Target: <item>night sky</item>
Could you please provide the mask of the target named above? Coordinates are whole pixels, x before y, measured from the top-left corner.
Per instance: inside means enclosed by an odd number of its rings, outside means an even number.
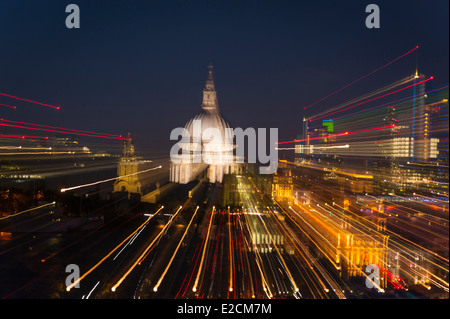
[[[214,65],[216,86],[222,115],[234,127],[279,127],[279,141],[299,137],[304,107],[419,45],[419,52],[397,62],[390,67],[314,107],[313,113],[376,89],[413,73],[417,64],[421,73],[434,76],[436,85],[449,83],[449,4],[448,0],[414,1],[256,1],[233,0],[219,1],[97,1],[0,0],[0,92],[61,107],[61,111],[0,96],[0,103],[18,106],[16,111],[1,107],[0,114],[3,118],[78,129],[120,134],[133,133],[137,150],[152,155],[169,149],[174,142],[169,140],[170,130],[183,125],[199,111],[209,63]],[[365,7],[370,3],[378,3],[381,13],[381,29],[367,29]],[[81,13],[81,29],[67,29],[65,8],[71,2],[79,5]]]

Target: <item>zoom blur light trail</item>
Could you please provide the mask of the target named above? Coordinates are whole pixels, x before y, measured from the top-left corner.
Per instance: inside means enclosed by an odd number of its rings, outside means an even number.
[[[122,135],[113,134],[105,133],[101,133],[90,131],[79,130],[61,127],[57,127],[39,124],[17,121],[2,119],[0,119],[0,121],[12,123],[17,124],[21,124],[25,125],[42,127],[54,129],[58,129],[67,131],[71,131],[80,133],[88,133],[103,136],[107,136],[122,137]]]
[[[369,76],[383,69],[398,60],[408,55],[413,52],[419,48],[418,44],[415,48],[409,51],[389,62],[388,63],[365,75],[350,83],[326,96],[307,106],[303,108],[306,109],[318,103],[335,94],[352,85]]]
[[[153,290],[155,292],[157,291],[166,274],[170,267],[185,237],[188,231],[193,220],[196,215],[199,208],[199,206],[197,206],[195,211],[188,225],[187,226],[185,231],[176,248],[172,256],[163,273],[160,277],[158,281],[154,287]]]
[[[342,112],[367,103],[370,102],[374,101],[393,94],[398,93],[407,89],[427,82],[435,78],[432,75],[431,77],[425,80],[407,86],[398,90],[393,91],[385,94],[378,97],[367,100],[363,102],[358,103],[343,109],[339,110],[329,113],[323,115],[309,120],[309,122],[312,122],[323,118],[328,117],[331,115]]]
[[[348,148],[350,147],[349,144],[345,144],[347,145],[328,146],[316,147],[313,148],[316,149],[335,149],[344,148]],[[276,150],[294,150],[297,148],[293,147],[295,148],[276,148]],[[303,147],[305,146],[301,145],[303,149]]]
[[[233,290],[233,273],[234,263],[232,251],[233,247],[233,245],[231,233],[231,216],[229,210],[228,212],[228,222],[229,250],[230,267],[229,278],[229,292],[232,292]]]
[[[127,141],[131,140],[130,138],[126,138],[113,136],[109,136],[99,135],[89,134],[74,132],[63,131],[57,130],[53,130],[41,128],[36,128],[10,124],[0,123],[0,126],[12,127],[25,129],[32,130],[36,130],[49,132],[67,134],[85,136],[91,137],[95,137],[109,139],[125,140]],[[0,119],[0,121],[4,122],[6,120]]]
[[[144,251],[136,260],[133,264],[127,271],[117,282],[111,289],[111,291],[115,292],[116,290],[127,277],[131,272],[146,256],[150,249],[152,249],[155,242],[160,239],[171,224],[172,222],[178,214],[183,208],[185,206],[180,206],[176,212],[175,212],[171,218],[165,225],[161,231],[159,233],[147,247]]]
[[[48,140],[48,137],[44,136],[34,136],[20,135],[16,135],[0,134],[0,137],[11,138],[28,139],[44,139]]]
[[[55,106],[31,100],[17,97],[12,95],[1,93],[0,94],[0,95],[12,98],[19,100],[28,102],[40,105],[45,106],[58,110],[60,109],[60,106]]]
[[[273,247],[274,247],[283,266],[283,268],[288,276],[293,286],[294,290],[295,293],[299,292],[299,289],[287,265],[282,255],[279,250],[273,237],[268,229],[266,224],[260,214],[258,216],[267,233],[269,237]]]
[[[282,142],[278,142],[275,144],[283,144],[299,142],[310,140],[323,139],[329,138],[333,137],[344,136],[351,134],[366,132],[377,130],[387,129],[390,128],[395,127],[395,124],[391,124],[393,125],[378,127],[362,130],[341,133],[329,135],[321,137],[317,137],[301,139],[297,139],[289,141]]]
[[[372,110],[395,104],[404,101],[411,100],[415,97],[412,95],[395,101],[391,101],[371,108],[366,109],[347,115],[346,115],[339,117],[334,117],[333,120],[335,121],[339,119],[346,118],[352,116]],[[447,85],[437,89],[429,90],[430,91],[425,91],[424,94],[429,94],[438,91],[442,90],[449,87],[449,85]]]
[[[0,104],[0,106],[4,106],[9,108],[16,109],[16,106],[12,106],[4,104]]]
[[[199,267],[192,291],[195,292],[193,293],[197,292],[197,288],[199,283],[200,276],[201,274],[205,256],[206,249],[208,245],[209,239],[212,223],[214,216],[214,215],[216,211],[214,206],[213,209],[211,213],[211,217],[209,222],[208,227],[207,233],[205,241],[203,248],[202,255]]]
[[[130,174],[112,178],[95,182],[81,185],[76,186],[68,188],[63,188],[59,191],[61,192],[64,192],[76,189],[87,187],[115,180],[119,178],[121,178],[135,175],[150,171],[162,168],[162,166],[157,166],[159,167],[156,167]]]
[[[276,143],[277,145],[282,144],[292,143],[304,141],[310,140],[323,139],[334,137],[343,136],[343,135],[347,135],[349,134],[348,132],[344,132],[344,133],[333,134],[325,136],[320,137],[316,137],[301,139],[297,139],[289,141],[282,142],[278,142]]]
[[[13,217],[15,217],[24,213],[36,210],[44,207],[51,206],[56,204],[56,202],[52,202],[50,203],[49,203],[39,206],[29,209],[22,211],[12,215],[8,215],[3,217],[0,217],[0,220],[7,219]]]
[[[49,147],[31,147],[13,146],[0,146],[0,149],[15,150],[50,150],[53,148]]]
[[[162,206],[152,215],[144,222],[139,226],[128,236],[119,244],[113,249],[96,264],[92,267],[80,277],[71,284],[67,286],[66,291],[69,291],[88,275],[99,266],[109,257],[119,248],[127,241],[133,236],[143,227],[150,221],[150,219],[154,217],[160,210],[164,208],[164,206]]]

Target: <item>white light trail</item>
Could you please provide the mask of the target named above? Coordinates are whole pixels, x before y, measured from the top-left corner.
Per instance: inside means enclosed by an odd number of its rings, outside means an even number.
[[[64,192],[76,189],[92,186],[102,183],[103,183],[115,180],[121,178],[135,175],[158,169],[162,168],[162,166],[157,166],[159,167],[156,167],[130,174],[116,177],[91,183],[80,185],[68,188],[63,188],[59,191],[62,192]]]
[[[199,206],[198,205],[189,223],[186,228],[184,233],[177,246],[172,256],[163,273],[160,277],[156,285],[154,286],[153,291],[156,292],[170,267],[179,249],[179,248],[183,241],[188,231],[193,220],[196,215],[199,208]]]
[[[50,150],[53,148],[49,147],[31,147],[13,146],[0,146],[0,149],[18,149],[35,150]]]
[[[92,289],[86,297],[86,299],[89,299],[90,296],[95,289],[98,285],[100,282],[99,280],[97,283]]]

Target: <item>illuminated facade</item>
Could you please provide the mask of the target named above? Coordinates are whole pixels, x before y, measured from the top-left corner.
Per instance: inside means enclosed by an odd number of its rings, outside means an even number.
[[[293,198],[293,191],[294,187],[293,182],[292,171],[287,168],[279,168],[273,176],[272,191],[272,197],[277,201],[283,201],[290,205]],[[281,162],[280,165],[284,165]]]
[[[346,279],[353,277],[365,276],[365,268],[369,265],[377,265],[383,269],[387,263],[388,241],[388,236],[383,236],[377,235],[376,239],[372,236],[359,234],[355,236],[355,234],[345,231],[338,234],[336,257],[336,264],[341,268],[343,277]],[[380,284],[378,285],[382,288],[386,288],[387,284],[386,273],[381,272]]]

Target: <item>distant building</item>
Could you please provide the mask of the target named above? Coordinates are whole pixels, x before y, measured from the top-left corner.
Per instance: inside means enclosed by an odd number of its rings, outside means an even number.
[[[139,174],[137,174],[139,170],[140,162],[139,158],[135,156],[135,151],[134,146],[129,139],[125,144],[123,150],[122,155],[118,164],[117,171],[118,178],[114,184],[114,188],[113,192],[123,192],[134,193],[142,195],[142,187]]]
[[[287,168],[287,166],[283,167],[281,165],[285,164],[281,162],[279,167],[277,171],[273,176],[272,189],[272,197],[277,201],[281,201],[286,202],[290,205],[293,198],[293,188],[294,190],[293,178],[291,169]]]

